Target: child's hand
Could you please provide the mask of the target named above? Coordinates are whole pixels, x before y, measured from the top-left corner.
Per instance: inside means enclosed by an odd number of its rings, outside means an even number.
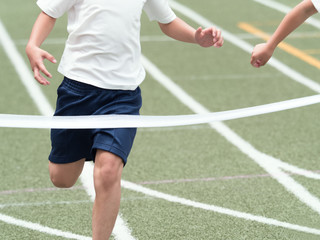
[[[34,77],[40,84],[44,85],[48,85],[51,83],[40,73],[42,73],[49,78],[52,78],[52,76],[48,71],[43,63],[44,59],[48,59],[48,60],[53,63],[57,63],[55,59],[52,55],[36,46],[27,46],[26,51],[27,55],[29,59],[32,70],[34,73]]]
[[[222,46],[224,41],[222,36],[221,35],[221,31],[213,27],[205,29],[203,30],[200,26],[196,31],[195,35],[195,39],[198,44],[203,47],[209,47],[213,46],[219,48]]]
[[[272,55],[274,51],[275,50],[271,48],[265,43],[261,44],[259,44],[254,47],[251,58],[251,65],[258,68],[265,65],[268,62]]]

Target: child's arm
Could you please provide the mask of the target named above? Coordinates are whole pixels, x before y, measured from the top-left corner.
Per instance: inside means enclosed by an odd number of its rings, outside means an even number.
[[[30,38],[26,47],[26,52],[30,62],[32,69],[34,73],[34,77],[41,85],[47,85],[51,83],[45,78],[41,74],[41,72],[48,77],[51,78],[52,76],[47,70],[43,63],[44,59],[48,59],[51,63],[56,63],[55,59],[52,55],[45,51],[39,48],[43,42],[47,37],[55,25],[56,19],[49,16],[43,12],[41,12],[36,21],[33,27]]]
[[[208,28],[204,30],[200,27],[196,30],[179,18],[178,18],[167,24],[158,23],[163,33],[174,39],[185,42],[192,43],[196,43],[203,47],[212,47],[210,46],[221,47],[223,44],[223,39],[221,35],[221,31],[213,27],[212,28]]]
[[[252,53],[251,64],[256,67],[264,66],[268,61],[271,57],[275,49],[279,43],[283,40],[292,32],[303,23],[307,19],[311,16],[317,12],[317,11],[313,4],[310,0],[304,0],[289,12],[284,18],[281,22],[277,29],[270,39],[265,43],[256,45]]]

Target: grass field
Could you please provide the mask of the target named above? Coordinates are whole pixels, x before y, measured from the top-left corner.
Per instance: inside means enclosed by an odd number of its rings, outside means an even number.
[[[319,120],[320,104],[271,114],[214,123],[180,127],[154,128],[139,128],[133,149],[124,170],[120,217],[115,230],[114,239],[164,240],[193,240],[197,239],[232,240],[252,239],[259,240],[311,240],[320,239],[320,131]],[[143,97],[142,115],[175,115],[222,111],[253,106],[320,94],[319,66],[320,58],[320,15],[315,15],[311,23],[303,25],[285,41],[285,47],[277,49],[274,56],[276,60],[261,69],[255,69],[249,64],[252,47],[273,31],[284,16],[286,10],[297,4],[299,0],[230,0],[226,1],[192,0],[171,1],[172,6],[177,15],[195,27],[213,25],[220,27],[225,38],[225,45],[220,49],[203,49],[195,45],[177,42],[164,37],[156,23],[150,21],[143,14],[141,38],[147,77],[141,86]],[[0,149],[1,157],[0,180],[0,240],[35,239],[90,239],[91,233],[92,189],[92,165],[88,165],[75,187],[65,190],[54,188],[49,179],[46,160],[50,150],[49,130],[0,128]],[[34,1],[12,0],[1,4],[0,19],[4,27],[0,32],[0,113],[38,115],[51,113],[55,105],[56,89],[63,78],[56,70],[57,65],[47,64],[48,68],[54,75],[50,86],[40,87],[33,80],[24,50],[30,31],[39,11]],[[42,47],[60,59],[66,37],[66,17],[59,19],[54,30]],[[179,95],[177,89],[167,86],[162,75],[174,82],[183,93]],[[302,53],[298,56],[293,55],[292,47]],[[156,74],[150,66],[156,67],[163,75]],[[312,57],[308,63],[302,56]],[[7,32],[10,38],[4,41]],[[45,99],[38,99],[42,93]]]

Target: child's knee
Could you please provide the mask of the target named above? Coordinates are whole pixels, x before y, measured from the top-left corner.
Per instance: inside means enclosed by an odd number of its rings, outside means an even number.
[[[51,182],[57,187],[62,188],[69,188],[73,186],[76,182],[82,171],[84,160],[80,160],[80,161],[72,163],[64,164],[57,164],[50,162],[49,165],[49,170]]]
[[[73,186],[76,182],[76,179],[73,179],[62,176],[59,174],[50,172],[50,178],[53,185],[59,188],[69,188]]]
[[[96,157],[94,175],[96,186],[96,187],[100,186],[105,188],[109,188],[115,184],[119,184],[121,180],[121,176],[123,167],[123,163],[121,158],[111,153],[106,152],[102,153],[97,152],[97,156]]]

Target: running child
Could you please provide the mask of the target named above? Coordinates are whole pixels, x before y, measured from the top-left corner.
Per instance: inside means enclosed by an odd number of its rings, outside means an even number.
[[[53,56],[40,48],[41,45],[53,28],[57,19],[67,12],[68,16],[68,37],[58,71],[64,75],[64,79],[58,89],[58,94],[55,115],[91,115],[114,114],[127,114],[138,115],[141,104],[141,95],[139,86],[145,77],[145,71],[140,61],[141,51],[140,40],[140,19],[143,10],[151,20],[157,21],[163,33],[177,40],[197,44],[203,47],[222,47],[223,41],[220,30],[213,27],[205,29],[200,28],[196,30],[175,15],[169,5],[167,0],[38,0],[37,3],[42,11],[35,22],[26,50],[36,80],[43,85],[51,83],[46,79],[52,77],[42,62],[47,59],[53,63],[57,62]],[[96,195],[94,203],[92,219],[92,233],[93,240],[109,239],[119,210],[121,190],[120,182],[123,168],[126,163],[137,129],[93,129],[83,130],[55,129],[50,131],[52,147],[49,159],[49,171],[51,180],[55,186],[64,188],[73,186],[80,175],[86,160],[94,160],[94,184]]]

